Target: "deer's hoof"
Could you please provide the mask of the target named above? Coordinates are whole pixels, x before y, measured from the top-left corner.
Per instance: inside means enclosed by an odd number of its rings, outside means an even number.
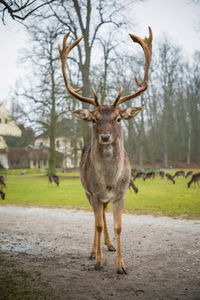
[[[97,271],[101,271],[103,268],[104,267],[100,264],[95,264],[95,270]]]
[[[108,251],[113,252],[117,251],[116,250],[114,246],[109,246],[108,249]]]
[[[123,268],[118,268],[117,271],[118,274],[123,275],[127,275],[127,271]]]
[[[96,258],[96,257],[95,253],[91,253],[90,257],[89,255],[89,260],[92,260]]]

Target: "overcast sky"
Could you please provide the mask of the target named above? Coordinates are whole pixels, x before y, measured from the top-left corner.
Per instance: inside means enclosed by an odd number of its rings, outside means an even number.
[[[193,54],[195,50],[200,50],[200,1],[196,1],[198,4],[191,0],[148,0],[142,3],[137,3],[134,8],[134,13],[136,17],[138,26],[139,34],[144,34],[147,26],[151,25],[155,38],[162,34],[162,31],[170,35],[177,44],[183,47],[186,54],[191,55]]]
[[[196,4],[191,0],[146,0],[145,2],[141,2],[134,5],[134,9],[133,16],[137,25],[137,32],[131,32],[143,36],[149,34],[147,29],[149,25],[151,26],[154,34],[154,38],[159,37],[164,32],[168,34],[177,44],[183,47],[186,57],[191,57],[196,49],[200,51],[200,0],[198,4]],[[0,38],[1,42],[0,51],[0,103],[5,99],[10,87],[15,85],[16,79],[20,77],[20,67],[17,63],[17,58],[18,50],[24,47],[25,43],[25,35],[22,30],[23,25],[20,25],[15,22],[9,21],[11,22],[6,26],[0,24]]]

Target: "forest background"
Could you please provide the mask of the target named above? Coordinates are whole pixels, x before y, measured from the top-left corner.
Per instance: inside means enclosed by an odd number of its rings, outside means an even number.
[[[50,141],[50,168],[55,169],[55,139],[59,132],[59,124],[69,119],[70,128],[66,128],[66,135],[72,136],[74,158],[76,158],[78,149],[77,137],[81,135],[85,143],[89,141],[91,136],[91,124],[79,122],[73,118],[72,110],[89,107],[86,103],[81,103],[70,96],[66,90],[61,71],[61,64],[57,47],[66,32],[71,31],[69,43],[83,35],[83,40],[70,54],[67,71],[73,87],[85,86],[82,92],[84,96],[92,97],[92,86],[96,90],[99,100],[103,104],[111,104],[115,99],[122,85],[124,95],[129,94],[137,89],[133,77],[143,78],[144,66],[144,56],[139,46],[133,43],[128,35],[129,32],[137,34],[137,27],[134,18],[134,6],[137,1],[107,1],[100,0],[38,1],[12,1],[12,11],[2,4],[11,1],[0,1],[0,7],[2,22],[5,26],[9,17],[21,23],[27,33],[27,47],[20,52],[20,66],[27,70],[24,76],[9,93],[9,97],[1,102],[10,102],[10,113],[22,130],[23,134],[20,140],[8,139],[9,147],[17,146],[22,147],[33,143],[36,136],[41,135],[49,137]],[[189,61],[184,57],[182,49],[168,35],[164,34],[160,37],[153,40],[153,53],[149,79],[149,88],[144,94],[130,103],[124,104],[121,108],[132,105],[144,107],[142,113],[133,120],[123,122],[125,146],[132,164],[166,167],[194,167],[200,164],[200,51],[195,52],[193,58]],[[29,5],[20,8],[20,3]],[[148,27],[144,35],[148,36]]]

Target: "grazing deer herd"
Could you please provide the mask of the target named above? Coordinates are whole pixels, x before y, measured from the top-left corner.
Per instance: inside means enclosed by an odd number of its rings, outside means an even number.
[[[187,186],[189,189],[192,183],[196,186],[196,182],[200,187],[200,172],[198,173],[194,173],[193,175],[193,171],[189,171],[186,173],[183,171],[178,171],[173,175],[163,172],[165,171],[161,171],[157,174],[163,179],[165,175],[167,179],[167,181],[171,181],[174,185],[176,183],[175,182],[174,178],[177,177],[181,176],[186,179],[190,177],[191,175],[191,178],[187,184]],[[154,179],[156,175],[156,172],[150,171],[152,172],[147,172],[147,173],[139,171],[131,170],[131,178],[129,184],[129,190],[133,189],[134,193],[138,193],[139,189],[136,186],[134,182],[136,179],[141,178],[145,181],[148,178],[152,178]],[[5,201],[6,191],[6,185],[4,176],[0,176],[0,198]],[[55,183],[58,187],[59,185],[59,176],[55,175],[50,175],[49,177],[48,175],[48,180],[49,184]]]
[[[191,184],[194,183],[194,186],[197,182],[199,186],[200,180],[200,172],[198,173],[193,174],[193,171],[189,171],[186,173],[182,170],[175,172],[175,174],[174,175],[167,173],[166,173],[163,171],[159,171],[158,175],[162,178],[164,178],[166,175],[167,181],[171,181],[174,185],[176,176],[177,178],[181,176],[186,179],[191,176],[192,176],[190,181],[187,184],[188,188],[190,188]],[[137,189],[137,193],[138,191],[138,190],[136,186],[134,184],[134,189],[133,186],[133,181],[134,181],[139,178],[141,178],[145,181],[148,178],[152,178],[154,179],[156,175],[156,172],[153,172],[153,171],[145,173],[146,172],[133,170],[131,172],[132,180],[131,178],[132,183],[130,183],[130,189],[132,186],[133,190]]]

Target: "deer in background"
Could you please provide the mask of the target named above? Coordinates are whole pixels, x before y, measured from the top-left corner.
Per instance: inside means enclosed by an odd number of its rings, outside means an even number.
[[[1,190],[0,191],[0,196],[3,201],[5,198],[5,192]]]
[[[55,175],[49,175],[48,177],[49,183],[53,184],[51,183],[55,182],[56,185],[59,186],[59,176]]]
[[[91,142],[85,145],[83,149],[80,164],[80,178],[87,197],[93,209],[95,218],[94,239],[93,246],[90,255],[90,259],[95,259],[95,269],[99,271],[102,269],[102,252],[101,241],[102,231],[104,231],[104,239],[109,251],[116,251],[117,274],[127,274],[125,265],[122,256],[121,243],[122,213],[125,201],[125,193],[129,186],[131,175],[131,168],[127,154],[124,148],[122,127],[120,123],[121,120],[129,120],[133,118],[142,111],[142,107],[130,107],[123,109],[118,108],[121,104],[142,94],[148,88],[148,73],[151,61],[152,47],[152,32],[149,26],[149,37],[143,39],[130,33],[131,39],[135,42],[140,44],[143,49],[145,57],[145,69],[143,81],[141,83],[136,77],[136,83],[139,87],[137,91],[129,95],[122,97],[122,87],[117,97],[112,105],[100,105],[96,92],[93,88],[94,99],[82,96],[78,92],[84,88],[82,87],[74,89],[71,85],[67,76],[66,69],[66,62],[69,52],[81,41],[82,37],[74,41],[71,45],[67,45],[67,39],[70,33],[69,31],[63,38],[63,49],[59,44],[59,49],[62,65],[62,72],[67,89],[71,95],[83,102],[89,103],[94,106],[94,110],[84,109],[80,109],[72,112],[75,116],[84,121],[93,123],[92,136]],[[105,210],[109,202],[112,202],[114,222],[114,229],[116,237],[117,247],[117,251],[114,247],[109,235],[107,226]]]
[[[176,177],[182,176],[185,177],[185,172],[183,171],[178,171],[174,174],[173,179]]]
[[[138,188],[137,188],[132,180],[133,179],[130,179],[129,188],[130,192],[132,187],[132,189],[133,189],[135,193],[138,193]]]
[[[0,192],[0,196],[3,201],[5,198],[5,194],[6,196],[4,189],[6,190],[6,185],[4,176],[0,176],[0,189],[1,187]]]
[[[155,176],[155,172],[151,171],[153,172],[150,172],[146,173],[145,178],[144,176],[144,181],[149,178],[153,178],[154,180]]]
[[[194,174],[193,174],[191,179],[188,183],[188,188],[190,188],[191,184],[193,183],[196,184],[197,182],[199,186],[200,177],[200,173],[196,173]]]
[[[144,181],[144,179],[146,174],[144,173],[146,172],[137,172],[134,178],[133,177],[134,182],[137,178],[143,178]]]
[[[175,181],[172,175],[168,173],[166,173],[167,181],[170,181],[168,180],[172,181],[173,184],[175,184]]]
[[[193,173],[193,171],[188,171],[186,175],[185,174],[185,178],[186,178],[192,175]]]
[[[164,178],[165,172],[164,171],[160,171],[159,174],[161,178]]]
[[[4,187],[2,188],[6,188],[6,185],[4,176],[0,176],[0,184],[1,188]]]

